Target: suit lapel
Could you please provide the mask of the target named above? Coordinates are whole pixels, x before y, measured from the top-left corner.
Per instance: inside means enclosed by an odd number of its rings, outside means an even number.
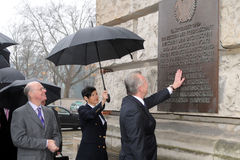
[[[138,108],[139,106],[144,112],[148,117],[149,115],[149,111],[147,107],[145,106],[138,100],[134,97],[133,96],[129,96],[130,99],[134,101],[138,104]]]
[[[106,123],[106,121],[103,115],[102,114],[102,113],[99,114],[98,116],[97,114],[96,120],[100,122],[99,123],[101,124],[101,126],[104,126]],[[104,121],[105,122],[104,125],[102,123],[102,121],[99,116],[100,115],[101,116],[101,117]],[[85,105],[90,109],[92,109],[92,107],[87,104]]]
[[[41,127],[43,128],[43,126],[35,111],[33,109],[29,103],[26,104],[26,109],[29,115],[33,120],[34,121]]]

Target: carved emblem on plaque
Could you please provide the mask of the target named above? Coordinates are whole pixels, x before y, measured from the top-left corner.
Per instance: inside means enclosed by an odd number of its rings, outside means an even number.
[[[182,23],[186,22],[191,21],[191,20],[194,15],[196,8],[197,4],[197,0],[176,0],[175,7],[175,15],[177,22]]]

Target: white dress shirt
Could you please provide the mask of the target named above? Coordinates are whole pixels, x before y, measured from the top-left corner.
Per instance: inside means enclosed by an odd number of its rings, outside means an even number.
[[[44,120],[44,115],[43,110],[41,106],[42,105],[38,106],[34,104],[29,101],[30,102],[28,102],[33,109],[36,113],[38,116],[38,112],[37,108],[40,107],[41,107],[41,113]]]

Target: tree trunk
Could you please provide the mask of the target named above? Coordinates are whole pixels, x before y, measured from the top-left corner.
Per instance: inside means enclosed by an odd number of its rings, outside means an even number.
[[[69,98],[69,95],[71,87],[71,83],[65,83],[64,93],[64,97],[62,98]]]

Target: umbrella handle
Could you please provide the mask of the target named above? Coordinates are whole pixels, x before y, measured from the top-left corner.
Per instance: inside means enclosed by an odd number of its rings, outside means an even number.
[[[110,94],[108,94],[108,98],[106,100],[109,104],[111,97],[110,99]]]

